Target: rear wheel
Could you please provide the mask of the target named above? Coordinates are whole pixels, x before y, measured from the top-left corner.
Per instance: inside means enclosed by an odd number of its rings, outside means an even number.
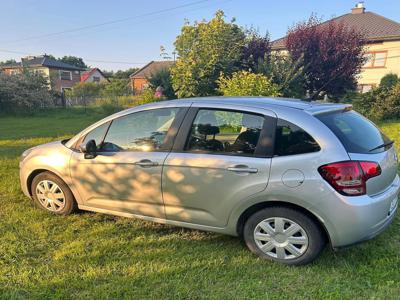
[[[72,213],[77,209],[77,205],[73,195],[71,191],[67,185],[57,176],[49,172],[43,172],[38,175],[33,179],[31,188],[32,194],[34,200],[36,205],[43,209],[55,214],[63,215],[67,215]]]
[[[301,265],[309,263],[316,259],[323,249],[325,245],[325,236],[317,223],[307,215],[294,209],[286,207],[270,207],[259,211],[249,217],[245,224],[243,233],[246,244],[251,251],[261,257],[277,261],[281,263],[293,265]]]

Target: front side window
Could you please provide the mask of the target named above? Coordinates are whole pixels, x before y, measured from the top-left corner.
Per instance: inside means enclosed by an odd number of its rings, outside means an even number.
[[[274,154],[278,156],[294,155],[315,152],[319,151],[321,149],[317,143],[309,134],[299,127],[287,121],[279,119],[277,123],[275,138],[275,150]]]
[[[98,149],[99,149],[107,130],[109,125],[109,122],[106,123],[101,125],[97,127],[88,133],[86,135],[82,141],[81,145],[82,144],[86,144],[88,141],[93,140],[95,141]]]
[[[161,109],[157,109],[139,112],[124,116],[117,119],[113,120],[102,145],[101,150],[114,152],[121,151],[155,151],[162,150],[161,148],[165,140],[167,133],[173,122],[180,108],[163,108]]]
[[[249,113],[234,111],[200,109],[197,114],[193,123],[191,129],[185,148],[186,151],[195,152],[203,152],[219,154],[238,155],[253,156],[259,140],[264,121],[264,117],[259,115]]]

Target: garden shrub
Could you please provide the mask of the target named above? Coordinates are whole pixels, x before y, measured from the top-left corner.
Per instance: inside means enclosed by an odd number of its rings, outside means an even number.
[[[273,84],[269,78],[261,74],[257,74],[245,71],[241,71],[237,72],[233,72],[232,77],[225,77],[222,73],[217,82],[218,84],[218,90],[225,96],[279,96],[279,86]]]
[[[381,79],[379,87],[381,88],[385,88],[390,89],[394,87],[399,81],[399,79],[398,75],[393,73],[388,73],[390,74],[387,74]]]
[[[372,90],[369,92],[360,95],[360,97],[353,102],[354,108],[361,113],[369,118],[377,121],[382,120],[395,119],[400,118],[400,81],[396,85],[389,89],[380,87]]]
[[[10,75],[0,74],[0,113],[15,113],[24,114],[31,113],[42,108],[54,106],[56,100],[54,95],[49,88],[49,82],[41,74],[30,72],[25,72],[22,74]]]

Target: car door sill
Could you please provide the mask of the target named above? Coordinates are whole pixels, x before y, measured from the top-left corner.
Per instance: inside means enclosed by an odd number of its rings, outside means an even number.
[[[136,218],[148,221],[169,225],[194,229],[214,232],[232,235],[236,235],[229,232],[226,227],[217,227],[197,224],[179,221],[170,220],[154,217],[130,213],[110,210],[82,205],[78,205],[78,208],[82,210],[89,211],[106,214],[125,217],[132,218]]]

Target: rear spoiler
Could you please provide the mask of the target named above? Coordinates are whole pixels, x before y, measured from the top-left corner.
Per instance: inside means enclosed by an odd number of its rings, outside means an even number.
[[[338,105],[332,104],[328,104],[330,105],[326,105],[316,106],[306,110],[308,112],[313,115],[318,115],[323,114],[336,112],[340,112],[351,111],[353,108],[354,107],[350,104],[336,104]]]

